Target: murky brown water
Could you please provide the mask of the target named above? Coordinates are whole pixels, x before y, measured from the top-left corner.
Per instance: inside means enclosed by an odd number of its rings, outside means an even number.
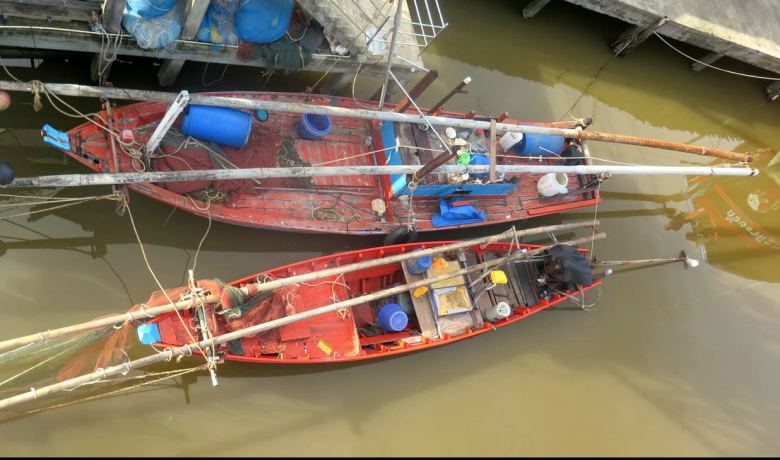
[[[702,244],[711,263],[689,271],[676,264],[617,273],[604,283],[598,309],[588,312],[565,308],[544,313],[500,332],[428,352],[366,364],[345,366],[259,366],[228,364],[220,368],[220,385],[214,389],[204,374],[187,390],[166,388],[90,402],[23,417],[0,425],[0,454],[7,456],[100,455],[213,456],[336,455],[777,455],[780,451],[780,399],[776,393],[780,375],[778,259],[771,240],[738,225],[778,235],[777,187],[764,160],[759,178],[703,182],[694,208],[706,207],[698,228],[663,229],[677,211],[689,212],[681,177],[614,177],[603,186],[605,201],[597,211],[608,238],[594,247],[602,260],[674,256],[685,247],[699,258]],[[445,2],[450,27],[426,53],[425,64],[442,75],[420,101],[430,105],[468,74],[475,80],[449,107],[540,121],[568,118],[567,111],[611,55],[606,45],[622,31],[619,23],[555,1],[531,21],[521,20],[519,3]],[[0,259],[1,337],[7,338],[125,310],[157,289],[145,267],[127,219],[116,216],[111,203],[99,202],[0,223],[4,251]],[[744,151],[780,147],[780,111],[762,96],[762,83],[710,71],[691,73],[686,60],[652,38],[629,56],[611,61],[572,112],[577,117],[595,116],[594,129]],[[198,260],[198,276],[231,279],[317,255],[379,244],[379,238],[294,235],[214,224]],[[131,205],[155,270],[165,286],[180,285],[208,222],[134,194]],[[44,122],[65,130],[78,122],[47,109],[36,116],[26,97],[14,95],[14,109],[0,114],[0,159],[16,164],[18,176],[88,171],[39,141],[37,132]],[[654,164],[706,163],[692,156],[617,145],[591,143],[594,157]],[[66,63],[45,62],[35,73],[18,69],[19,76],[54,81],[83,81],[85,61]],[[260,78],[255,69],[231,68],[211,89],[258,89]],[[136,87],[153,84],[154,72],[117,64],[111,76],[117,86]],[[274,89],[303,90],[316,76],[272,79]],[[197,92],[204,67],[187,65],[181,86]],[[526,221],[525,226],[593,218],[592,211]],[[359,98],[371,95],[379,82],[361,80],[357,84]],[[424,237],[452,238],[488,234],[493,228]],[[60,192],[56,196],[84,196],[105,191],[80,189]],[[74,101],[82,110],[94,110],[96,102]],[[222,66],[211,66],[205,80],[218,77]],[[748,203],[749,194],[757,195],[756,211]]]

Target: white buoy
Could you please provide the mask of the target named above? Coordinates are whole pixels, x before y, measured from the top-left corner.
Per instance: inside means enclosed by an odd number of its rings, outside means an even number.
[[[0,91],[0,111],[3,111],[9,108],[11,104],[11,98],[9,93],[5,91]]]

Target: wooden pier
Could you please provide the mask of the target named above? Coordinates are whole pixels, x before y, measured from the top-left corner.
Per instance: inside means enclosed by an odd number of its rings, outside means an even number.
[[[696,46],[705,50],[704,54],[693,56],[698,62],[692,62],[692,71],[700,71],[724,56],[739,60],[763,69],[780,74],[780,18],[777,0],[564,0],[571,3],[624,21],[633,25],[613,43],[613,50],[625,54],[655,33]],[[551,0],[534,0],[525,4],[522,16],[529,18],[537,14]],[[771,100],[774,88],[777,95],[778,84],[773,84],[767,89]],[[779,74],[768,77],[780,79]]]
[[[102,83],[109,74],[112,56],[138,56],[165,59],[157,77],[162,86],[173,85],[186,60],[266,68],[272,66],[260,59],[243,60],[239,58],[239,47],[198,42],[195,37],[211,0],[180,0],[186,3],[185,18],[181,36],[168,47],[158,50],[142,49],[120,25],[125,0],[105,0],[92,3],[78,0],[0,0],[0,56],[17,55],[24,50],[43,50],[93,54],[92,79]],[[311,62],[301,70],[329,73],[319,92],[334,94],[351,82],[359,68],[362,76],[384,76],[390,48],[387,44],[394,25],[393,17],[398,3],[394,1],[360,0],[297,0],[297,5],[315,20],[350,52],[345,55],[327,52],[313,54]],[[428,8],[427,0],[400,0],[403,4],[398,30],[399,37],[392,64],[393,72],[402,83],[411,80],[422,67],[421,53],[445,24],[427,27],[421,16],[418,2],[423,1]],[[107,32],[95,31],[97,25]],[[437,9],[436,18],[443,18]]]

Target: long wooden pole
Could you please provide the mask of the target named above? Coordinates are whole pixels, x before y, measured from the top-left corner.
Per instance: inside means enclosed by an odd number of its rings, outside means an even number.
[[[296,113],[304,113],[420,124],[429,122],[433,125],[461,128],[490,130],[490,122],[469,119],[434,116],[423,117],[419,115],[369,110],[276,101],[277,100],[260,100],[219,96],[210,96],[191,94],[190,104],[226,107],[242,110],[262,110]],[[723,158],[739,161],[750,162],[753,157],[749,154],[743,154],[717,149],[651,139],[574,129],[502,123],[497,123],[496,127],[497,133],[512,132],[553,135],[570,138],[636,145]],[[45,83],[46,90],[59,95],[146,101],[173,102],[178,94],[172,93],[67,84]],[[32,84],[9,81],[0,81],[0,90],[31,92]]]
[[[258,179],[290,177],[362,176],[396,174],[413,174],[419,171],[421,166],[353,166],[319,167],[265,168],[148,172],[130,173],[81,174],[42,176],[26,178],[18,178],[0,188],[37,187],[65,187],[191,181],[247,179]],[[751,167],[735,167],[679,166],[651,166],[585,165],[561,166],[527,165],[502,165],[496,167],[496,171],[506,174],[532,173],[537,174],[556,173],[600,175],[606,173],[617,175],[643,175],[754,176],[759,174],[759,170]],[[439,174],[490,173],[490,165],[448,165],[439,167],[431,172]]]
[[[457,250],[477,245],[488,244],[514,237],[521,238],[527,236],[599,226],[599,220],[538,227],[522,230],[511,229],[499,234],[470,240],[372,260],[304,274],[258,284],[258,293],[272,290],[291,285],[325,278],[355,271],[402,262],[413,258],[436,254],[444,251]],[[87,322],[0,342],[0,352],[45,340],[64,337],[87,330],[116,325],[131,321],[144,320],[178,310],[186,310],[194,305],[190,298],[178,302],[127,313],[108,316]],[[212,303],[220,299],[211,294],[204,298],[205,303]],[[246,295],[246,288],[241,288]]]
[[[0,401],[0,410],[58,392],[75,388],[114,375],[180,356],[192,355],[193,346],[202,348],[209,347],[256,334],[335,311],[409,291],[472,272],[481,271],[513,261],[532,257],[550,248],[546,246],[523,253],[515,253],[510,256],[479,264],[450,273],[392,288],[289,316],[225,334],[187,346],[169,348],[164,352],[74,378],[15,396]],[[594,240],[599,240],[607,237],[602,232],[597,234],[565,242],[559,244],[575,246]]]

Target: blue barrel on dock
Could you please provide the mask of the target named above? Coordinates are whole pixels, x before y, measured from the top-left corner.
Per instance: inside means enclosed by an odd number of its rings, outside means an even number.
[[[408,324],[408,317],[399,304],[389,303],[382,307],[378,315],[378,321],[381,328],[387,332],[398,332],[403,330]]]
[[[327,115],[307,114],[303,114],[300,122],[298,125],[298,132],[301,138],[308,140],[316,140],[328,134],[330,130],[330,120]]]
[[[203,140],[211,141],[220,144],[236,147],[244,147],[248,141],[252,127],[252,118],[249,113],[230,108],[195,105],[191,105],[187,108],[181,130],[185,134]]]
[[[519,155],[522,156],[534,156],[555,157],[560,154],[563,148],[564,140],[563,136],[557,136],[541,134],[528,133],[524,133],[522,139],[511,148]],[[536,126],[534,125],[526,125],[529,126]]]

